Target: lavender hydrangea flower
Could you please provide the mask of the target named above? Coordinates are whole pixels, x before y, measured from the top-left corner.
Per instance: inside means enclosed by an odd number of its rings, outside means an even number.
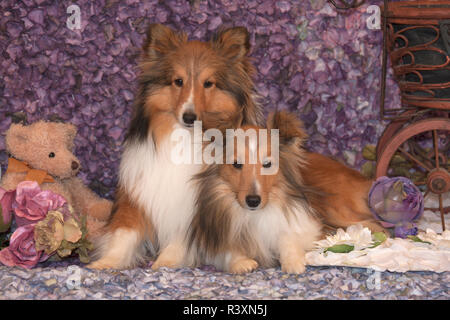
[[[72,1],[27,1],[1,0],[0,24],[6,32],[0,33],[0,79],[0,166],[5,170],[8,158],[3,134],[12,122],[25,117],[29,123],[42,119],[58,119],[76,124],[80,130],[75,141],[75,153],[84,165],[79,177],[101,195],[112,199],[116,185],[122,145],[130,119],[137,82],[139,54],[146,37],[147,26],[151,23],[162,23],[176,30],[186,31],[190,39],[208,40],[219,27],[244,26],[249,30],[251,47],[250,56],[258,71],[255,75],[255,82],[266,114],[275,109],[298,110],[309,135],[308,148],[313,151],[345,160],[344,152],[360,150],[367,144],[374,144],[386,125],[379,120],[379,102],[382,30],[367,29],[367,6],[381,4],[382,0],[367,1],[361,7],[343,12],[336,10],[328,0],[312,0],[308,1],[288,0],[278,1],[254,0],[181,1],[177,0],[155,1],[96,1],[76,0],[81,12],[81,29],[70,30],[65,24],[69,16],[66,10]],[[399,90],[389,67],[387,78],[387,108],[400,105]],[[365,160],[357,153],[349,166],[360,167]]]

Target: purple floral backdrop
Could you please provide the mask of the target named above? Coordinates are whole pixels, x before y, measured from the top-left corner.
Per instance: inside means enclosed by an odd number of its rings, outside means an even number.
[[[338,12],[325,0],[268,1],[264,0],[222,0],[212,1],[78,0],[69,1],[53,0],[1,0],[0,6],[0,162],[4,171],[7,161],[3,134],[11,124],[12,118],[26,115],[28,122],[44,119],[59,119],[77,124],[79,131],[76,141],[76,154],[82,161],[83,169],[80,174],[84,181],[100,194],[109,197],[113,195],[124,135],[129,122],[135,87],[137,60],[148,23],[158,22],[186,32],[193,39],[207,40],[220,25],[230,26],[238,25],[247,27],[251,34],[252,49],[251,54],[258,71],[256,82],[266,112],[276,108],[298,110],[310,136],[308,143],[309,149],[344,160],[350,166],[359,168],[364,161],[360,152],[365,144],[375,144],[385,125],[379,118],[379,99],[381,64],[382,35],[380,30],[370,30],[365,23],[370,14],[366,12],[368,5],[381,4],[381,0],[368,0],[361,8]],[[81,10],[81,29],[72,31],[65,25],[68,17],[67,6],[77,4]],[[399,99],[396,84],[389,78],[388,105],[399,105]]]

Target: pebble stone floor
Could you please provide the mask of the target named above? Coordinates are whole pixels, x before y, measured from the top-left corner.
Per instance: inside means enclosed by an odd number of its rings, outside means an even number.
[[[429,272],[410,272],[404,273],[380,272],[359,268],[337,267],[308,267],[303,275],[291,275],[281,272],[280,268],[272,269],[258,269],[254,272],[243,275],[234,275],[217,271],[209,267],[193,269],[185,268],[173,270],[163,268],[157,272],[152,271],[150,267],[121,271],[100,271],[87,269],[75,261],[69,261],[45,263],[36,268],[30,270],[0,266],[0,299],[124,299],[295,299],[419,299],[450,300],[450,272],[439,273]]]

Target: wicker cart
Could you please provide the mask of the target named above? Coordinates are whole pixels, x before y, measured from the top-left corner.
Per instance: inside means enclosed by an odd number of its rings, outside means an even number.
[[[377,143],[377,160],[376,177],[402,175],[413,180],[424,192],[426,197],[431,191],[436,197],[440,206],[430,209],[440,212],[443,230],[445,230],[444,214],[449,212],[449,207],[444,204],[450,196],[450,176],[449,172],[450,148],[450,1],[411,1],[389,2],[385,0],[382,9],[384,44],[383,49],[381,103],[381,119],[391,121]],[[401,107],[385,108],[386,77],[389,56],[394,76],[399,86],[401,95]]]

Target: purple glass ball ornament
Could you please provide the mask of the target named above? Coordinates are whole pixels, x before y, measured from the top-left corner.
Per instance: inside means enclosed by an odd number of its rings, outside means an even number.
[[[375,218],[379,220],[382,225],[387,228],[394,228],[394,233],[395,237],[405,238],[409,235],[416,235],[418,230],[414,222],[419,219],[423,213],[424,209],[424,202],[422,193],[412,181],[404,177],[388,177],[384,176],[378,178],[373,184],[369,192],[369,207]]]

